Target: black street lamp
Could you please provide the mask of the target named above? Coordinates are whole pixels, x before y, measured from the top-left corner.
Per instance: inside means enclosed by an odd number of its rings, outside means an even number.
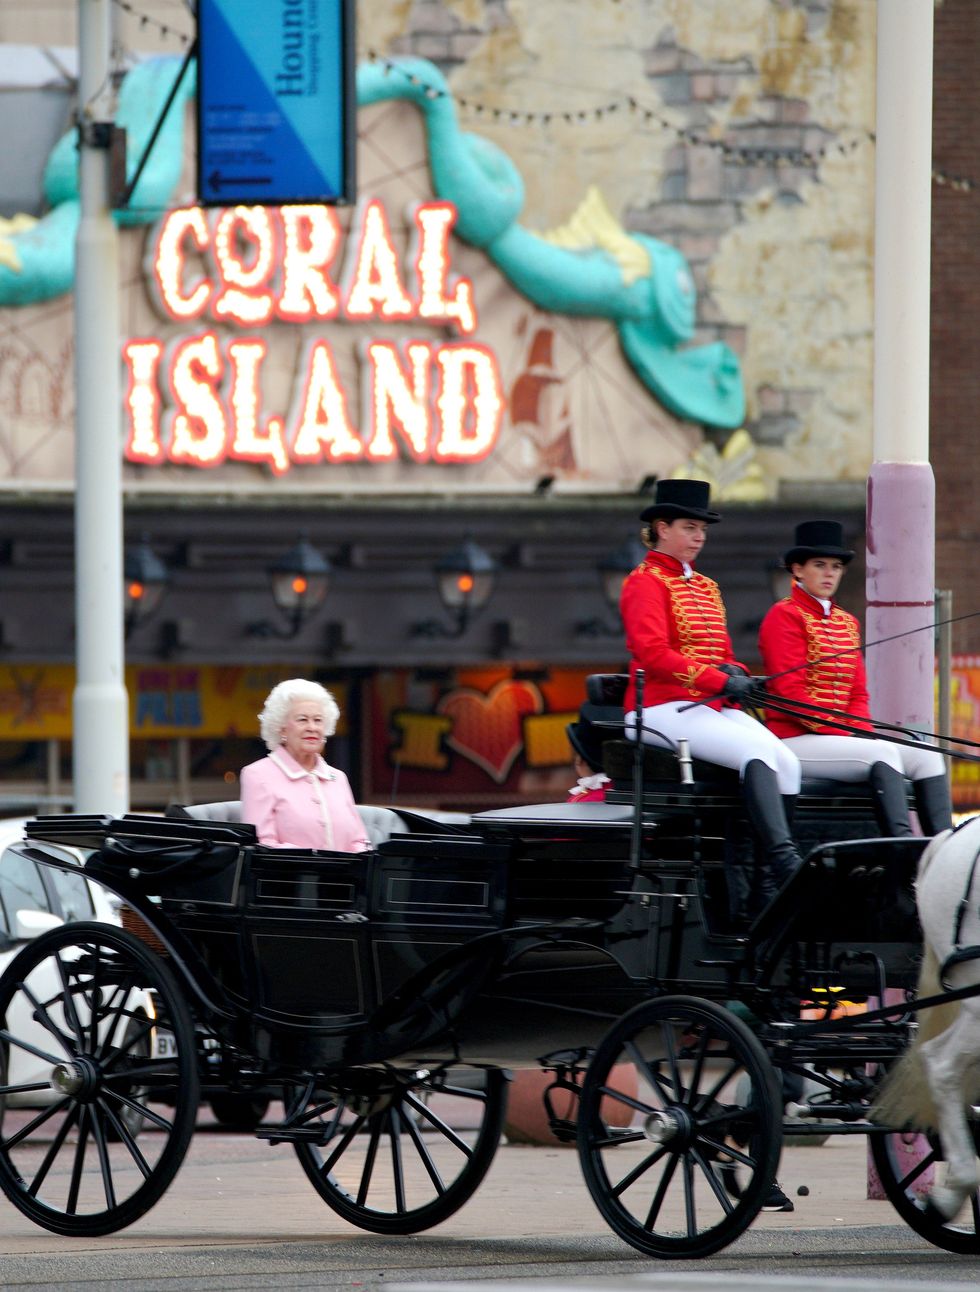
[[[593,637],[612,636],[622,637],[623,631],[622,625],[618,618],[618,612],[623,583],[628,574],[644,560],[647,549],[635,538],[630,538],[598,560],[596,566],[605,602],[617,613],[617,623],[609,624],[596,617],[578,623],[575,629],[576,635]]]
[[[453,625],[449,627],[439,621],[430,619],[413,625],[412,636],[457,638],[464,634],[472,617],[486,605],[492,593],[498,568],[496,562],[482,547],[468,539],[435,562],[434,569],[438,593],[444,605],[453,617]]]
[[[248,625],[249,635],[289,639],[296,636],[305,622],[318,610],[326,598],[331,570],[330,564],[303,536],[297,544],[286,552],[268,568],[273,600],[288,624],[285,630],[266,620]]]
[[[155,554],[144,536],[136,546],[125,550],[123,567],[124,585],[124,623],[126,639],[135,627],[149,619],[159,606],[169,582],[169,571],[163,561]]]

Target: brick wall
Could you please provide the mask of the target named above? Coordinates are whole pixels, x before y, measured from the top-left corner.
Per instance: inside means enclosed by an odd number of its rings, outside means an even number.
[[[980,187],[966,193],[937,183],[933,189],[931,387],[931,454],[936,480],[937,585],[954,590],[954,616],[980,610],[980,586],[977,579],[980,532],[980,231]],[[935,42],[933,163],[935,170],[980,183],[980,135],[976,124],[980,106],[980,5],[974,0],[946,0],[936,8]],[[979,617],[954,627],[955,652],[980,652],[980,621]]]

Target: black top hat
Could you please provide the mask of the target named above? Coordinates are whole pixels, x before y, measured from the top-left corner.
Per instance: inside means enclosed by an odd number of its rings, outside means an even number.
[[[803,563],[810,558],[819,556],[837,558],[846,564],[855,556],[854,551],[843,548],[843,527],[838,521],[818,521],[801,522],[795,529],[795,546],[785,553],[783,560],[787,570],[795,563]]]
[[[623,721],[622,707],[593,704],[587,701],[580,709],[578,721],[566,726],[566,734],[574,752],[580,757],[595,771],[603,771],[602,747],[604,742],[615,737],[617,733],[616,728],[593,725],[602,722],[611,722],[621,729]]]
[[[655,502],[641,513],[640,519],[646,521],[662,518],[669,521],[680,518],[690,518],[712,523],[720,521],[720,514],[708,509],[710,498],[710,486],[706,481],[681,479],[665,479],[656,481]]]

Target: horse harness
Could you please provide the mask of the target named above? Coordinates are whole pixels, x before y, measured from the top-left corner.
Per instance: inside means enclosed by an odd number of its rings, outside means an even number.
[[[946,980],[949,971],[961,963],[980,959],[980,944],[967,947],[959,947],[964,918],[970,906],[970,897],[980,858],[980,849],[976,849],[967,878],[965,888],[957,908],[953,932],[953,949],[940,967],[939,978],[944,990],[953,990]],[[963,822],[955,827],[953,833],[961,829],[967,822]]]

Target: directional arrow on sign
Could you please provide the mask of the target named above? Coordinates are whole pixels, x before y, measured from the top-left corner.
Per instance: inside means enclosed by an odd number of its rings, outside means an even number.
[[[208,184],[213,191],[220,191],[222,187],[263,186],[269,186],[272,182],[272,176],[226,176],[215,170],[208,177]]]

